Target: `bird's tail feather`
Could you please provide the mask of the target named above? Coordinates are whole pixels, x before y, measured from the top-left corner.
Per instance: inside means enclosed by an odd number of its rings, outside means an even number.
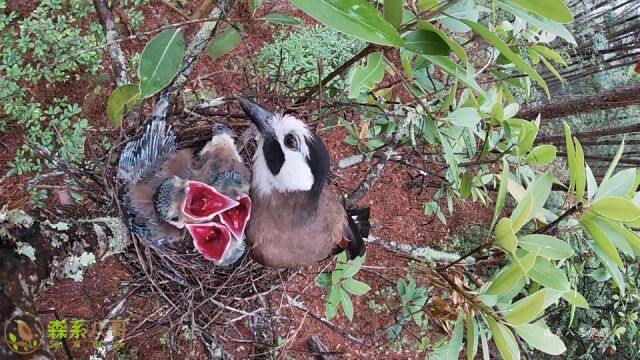
[[[370,225],[369,219],[370,215],[370,208],[367,208],[347,210],[348,216],[352,218],[359,231],[360,235],[364,238],[369,237]]]

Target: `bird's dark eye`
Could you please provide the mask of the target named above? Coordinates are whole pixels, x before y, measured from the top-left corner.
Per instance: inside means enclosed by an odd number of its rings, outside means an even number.
[[[179,218],[178,216],[175,216],[171,218],[170,221],[174,222],[178,222]]]
[[[297,151],[299,148],[299,144],[298,139],[294,134],[290,133],[285,136],[284,141],[284,145],[288,148],[292,150]]]

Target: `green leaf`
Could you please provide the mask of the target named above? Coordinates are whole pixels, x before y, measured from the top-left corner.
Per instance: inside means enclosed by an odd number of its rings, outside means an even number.
[[[577,307],[587,309],[589,308],[589,305],[587,301],[577,290],[573,289],[572,289],[562,294],[562,298],[564,299],[571,304],[575,305]]]
[[[471,175],[466,170],[462,177],[460,188],[460,198],[464,200],[464,199],[468,198],[471,193],[472,184],[472,180]]]
[[[580,143],[578,139],[574,137],[575,149],[575,160],[576,178],[575,182],[576,190],[576,199],[580,202],[582,201],[584,196],[586,185],[586,177],[584,156],[584,152]]]
[[[263,0],[249,0],[249,6],[252,14],[255,14],[256,11],[263,2]]]
[[[438,17],[436,20],[453,32],[469,32],[469,27],[459,21],[459,19],[465,19],[473,21],[478,21],[479,15],[479,10],[474,1],[475,0],[460,0],[453,3],[453,5],[449,7],[445,11],[447,15]]]
[[[11,332],[9,332],[8,335],[9,335],[9,339],[13,342],[17,342],[17,338],[15,334]]]
[[[376,53],[369,54],[367,58],[367,62],[366,66],[359,66],[353,71],[350,82],[349,98],[357,98],[360,94],[360,92],[363,87],[369,90],[382,80],[384,76],[384,63],[382,54],[379,52],[374,52]]]
[[[621,295],[624,296],[625,294],[626,285],[622,274],[618,268],[613,260],[603,251],[597,246],[593,243],[589,243],[592,249],[596,256],[602,263],[605,267],[613,279],[619,290]]]
[[[517,302],[508,310],[504,316],[505,320],[509,322],[510,324],[515,325],[525,324],[536,318],[544,309],[545,298],[547,290],[543,289]]]
[[[501,355],[504,360],[516,360],[520,359],[520,352],[517,343],[513,334],[506,326],[496,322],[494,318],[489,314],[486,318],[489,328],[493,336],[494,341]]]
[[[319,22],[347,34],[365,41],[380,45],[400,47],[403,46],[402,40],[393,25],[385,20],[373,5],[364,0],[317,0],[313,1],[303,0],[289,0],[292,4]]]
[[[592,201],[594,197],[598,190],[598,186],[592,171],[588,164],[586,164],[585,167],[586,176],[587,180],[587,185],[588,201]]]
[[[560,338],[556,335],[552,333],[542,319],[532,324],[526,324],[514,326],[516,333],[526,342],[535,349],[551,355],[560,355],[566,351],[566,347]]]
[[[491,228],[492,230],[503,208],[506,196],[510,174],[509,165],[504,157],[503,160],[502,173],[500,177],[500,183],[497,196]]]
[[[210,57],[214,60],[220,57],[226,53],[231,51],[237,47],[240,43],[242,39],[241,35],[238,32],[234,27],[229,26],[213,39],[208,49],[208,53]]]
[[[618,267],[623,268],[624,265],[622,260],[620,257],[618,252],[609,237],[601,227],[597,223],[593,221],[594,216],[588,216],[588,214],[585,214],[580,221],[581,226],[586,229],[593,239],[599,248],[611,259]]]
[[[349,295],[347,291],[340,289],[341,297],[342,304],[344,312],[347,318],[351,321],[353,320],[354,309],[353,308],[353,304]]]
[[[257,20],[262,20],[274,23],[285,25],[298,26],[302,25],[302,22],[297,18],[288,16],[284,14],[278,13],[271,13]]]
[[[624,137],[617,151],[604,176],[601,184],[607,181],[613,173],[624,151]]]
[[[338,308],[341,302],[341,288],[337,285],[333,285],[331,288],[329,298],[326,304],[325,314],[328,320],[334,317],[337,313]]]
[[[631,221],[640,218],[640,208],[628,199],[620,196],[606,196],[608,197],[603,197],[597,200],[590,205],[587,211],[590,213],[597,213],[607,218],[624,222]]]
[[[447,57],[443,56],[427,55],[425,58],[441,68],[445,72],[453,76],[468,87],[473,90],[479,95],[486,99],[488,98],[488,96],[484,89],[482,89],[476,81],[474,77],[473,71],[469,71],[464,69]]]
[[[466,347],[467,360],[473,360],[477,354],[478,342],[478,334],[479,332],[478,325],[475,320],[475,319],[468,310],[465,310],[465,319],[467,336]]]
[[[315,285],[321,288],[328,288],[331,284],[331,275],[328,273],[320,273],[315,279]]]
[[[530,48],[540,55],[546,58],[546,59],[553,60],[564,65],[567,65],[563,58],[555,51],[539,44],[535,44],[530,47]]]
[[[413,77],[413,69],[411,65],[411,62],[410,57],[414,55],[406,51],[402,50],[401,52],[400,50],[400,58],[402,67],[404,72],[405,78],[410,79],[414,78]]]
[[[628,240],[635,240],[633,232],[626,229],[623,225],[608,219],[601,217],[595,217],[589,214],[585,214],[583,217],[591,218],[591,219],[606,235],[611,241],[615,247],[621,250],[630,257],[634,258],[635,256],[634,245]]]
[[[126,84],[118,87],[112,92],[108,100],[106,109],[107,117],[113,125],[119,126],[121,123],[123,115],[136,104],[140,96],[140,89],[138,84]]]
[[[436,32],[427,30],[416,30],[407,33],[403,37],[405,44],[404,48],[418,54],[429,55],[437,55],[448,56],[451,50],[450,50],[449,46]]]
[[[140,58],[138,69],[138,76],[140,80],[140,99],[151,97],[169,84],[177,74],[180,68],[185,49],[185,43],[184,38],[181,32],[175,29],[167,29],[162,32],[153,38],[145,47]]]
[[[533,200],[533,196],[528,190],[522,199],[518,203],[516,207],[513,211],[511,215],[512,225],[514,233],[515,232],[519,231],[522,227],[530,219],[530,215],[532,212]]]
[[[370,287],[369,285],[363,282],[351,278],[347,278],[349,279],[346,279],[342,282],[342,286],[345,290],[354,295],[363,295],[369,292],[371,288]]]
[[[447,350],[444,359],[449,360],[457,360],[460,352],[462,349],[462,343],[464,331],[464,327],[462,315],[462,312],[460,312],[456,321],[453,331],[452,336],[449,342]]]
[[[464,49],[461,45],[454,41],[450,38],[444,32],[440,30],[430,23],[422,20],[418,20],[418,28],[424,30],[428,30],[433,32],[437,34],[440,38],[446,42],[448,46],[455,55],[464,63],[468,63],[468,58],[466,53]]]
[[[575,147],[572,138],[570,129],[567,123],[563,121],[566,148],[567,152],[567,161],[569,169],[570,181],[569,192],[573,192],[575,188],[576,178],[576,170]]]
[[[530,252],[538,252],[538,255],[549,259],[558,260],[568,258],[573,256],[574,252],[573,248],[565,242],[555,237],[541,234],[532,234],[523,236],[518,239],[518,245],[522,248]]]
[[[626,197],[629,192],[634,189],[636,179],[637,169],[631,168],[618,172],[617,174],[602,181],[601,185],[595,195],[594,200],[597,200],[603,197],[610,196]]]
[[[396,28],[398,28],[402,22],[403,10],[403,0],[384,0],[383,11],[383,15],[386,20]]]
[[[496,0],[499,7],[512,14],[526,21],[526,22],[543,30],[557,35],[563,38],[568,42],[574,45],[577,45],[576,41],[572,34],[568,31],[566,27],[560,23],[539,16],[530,12],[526,9],[514,4],[509,0]]]
[[[565,24],[573,22],[573,15],[563,0],[545,0],[544,2],[537,0],[511,0],[512,3],[519,5],[534,13],[559,23]]]
[[[509,49],[506,43],[495,34],[483,26],[471,21],[462,19],[461,21],[473,29],[473,31],[479,35],[500,51],[501,54],[510,61],[521,71],[528,75],[540,85],[545,91],[548,97],[550,97],[550,92],[544,80],[536,71],[533,67],[527,63],[518,55]]]
[[[507,292],[519,281],[524,278],[526,274],[522,272],[521,268],[514,264],[505,267],[500,271],[485,292],[488,295],[499,295]],[[536,253],[530,253],[519,259],[522,266],[527,272],[530,272],[536,261]]]
[[[476,128],[478,123],[481,121],[481,117],[477,109],[472,107],[462,107],[464,108],[459,108],[450,113],[447,117],[447,121],[448,120],[455,125],[460,126],[472,128]]]
[[[570,288],[569,283],[564,273],[558,269],[548,260],[541,257],[537,257],[535,264],[528,273],[531,278],[538,283],[550,289],[562,292],[566,292]]]
[[[553,145],[541,145],[531,150],[527,157],[527,162],[533,165],[545,165],[553,161],[556,157],[556,147]]]
[[[366,256],[367,255],[362,255],[364,256],[359,256],[351,260],[344,265],[344,271],[342,275],[342,278],[348,278],[354,276],[360,269],[365,260]]]
[[[496,244],[497,245],[507,252],[511,253],[515,251],[518,245],[518,241],[513,230],[511,220],[508,218],[502,218],[498,223],[495,230]]]

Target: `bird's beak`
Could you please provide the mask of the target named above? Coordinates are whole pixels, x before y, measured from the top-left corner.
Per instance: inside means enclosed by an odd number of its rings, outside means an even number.
[[[239,100],[240,105],[244,111],[249,117],[252,122],[256,125],[259,131],[263,134],[270,133],[272,130],[271,121],[275,114],[252,101],[244,97],[240,97]]]
[[[188,181],[186,184],[186,195],[182,207],[182,211],[186,216],[195,221],[207,221],[212,219],[217,215],[239,205],[239,202],[229,198],[220,193],[213,187],[204,183],[196,181]]]
[[[213,222],[209,223],[195,224],[187,224],[186,227],[193,239],[196,250],[205,258],[220,263],[223,258],[229,244],[231,237],[229,230],[224,225]]]
[[[244,195],[238,199],[239,205],[220,214],[221,221],[231,232],[236,240],[241,241],[247,224],[250,218],[251,208],[251,201],[248,195]]]

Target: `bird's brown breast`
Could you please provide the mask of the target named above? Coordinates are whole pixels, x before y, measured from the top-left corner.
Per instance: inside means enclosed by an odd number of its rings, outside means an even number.
[[[247,230],[247,240],[251,247],[251,255],[253,259],[264,265],[275,267],[292,267],[303,266],[315,263],[331,255],[334,249],[343,239],[343,230],[346,225],[346,213],[333,193],[325,188],[320,197],[317,208],[310,208],[304,193],[290,193],[286,194],[274,193],[267,197],[253,196],[253,208],[250,221]]]

